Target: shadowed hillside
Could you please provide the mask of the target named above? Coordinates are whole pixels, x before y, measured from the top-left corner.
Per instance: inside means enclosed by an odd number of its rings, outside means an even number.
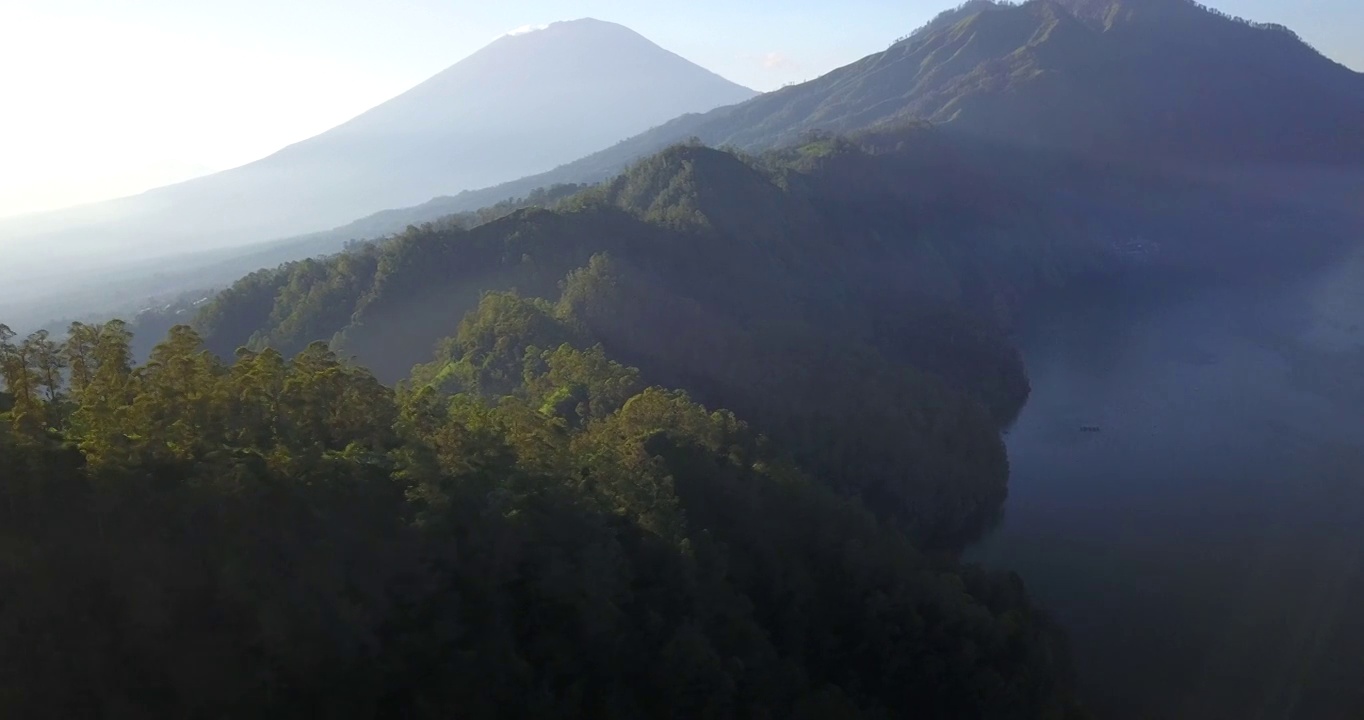
[[[1251,212],[1210,188],[1061,157],[979,146],[926,127],[912,126],[849,137],[818,136],[787,150],[750,157],[694,145],[677,146],[643,160],[615,179],[547,208],[524,209],[478,226],[425,226],[325,261],[306,261],[245,277],[204,308],[197,321],[211,348],[226,358],[241,344],[293,352],[320,338],[390,380],[402,378],[492,290],[560,301],[580,331],[657,382],[684,388],[705,402],[735,409],[788,447],[819,476],[871,501],[924,540],[952,547],[990,527],[1003,500],[1007,471],[995,431],[1012,418],[1028,395],[1021,364],[1001,329],[1026,296],[1079,278],[1144,268],[1151,272],[1215,272],[1282,259],[1292,236],[1292,254],[1313,254],[1297,233],[1318,239],[1323,250],[1335,236],[1330,223],[1278,207]],[[843,450],[800,452],[825,436],[847,439]],[[946,513],[917,510],[946,496],[957,498]]]

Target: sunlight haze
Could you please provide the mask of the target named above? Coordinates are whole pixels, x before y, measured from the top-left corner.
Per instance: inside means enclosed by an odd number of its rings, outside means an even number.
[[[247,163],[328,129],[412,87],[506,33],[527,33],[552,21],[588,16],[625,24],[668,49],[735,82],[763,91],[813,78],[885,46],[944,9],[937,0],[761,3],[737,4],[706,0],[667,10],[619,0],[538,0],[505,4],[412,0],[382,5],[353,0],[276,3],[254,0],[233,3],[156,0],[136,4],[59,0],[24,5],[10,0],[0,4],[0,93],[7,109],[0,121],[0,218],[124,196]],[[1267,0],[1224,0],[1212,4],[1232,14],[1290,25],[1325,54],[1356,69],[1364,67],[1364,51],[1337,18],[1359,12],[1350,0],[1318,0],[1289,4]]]
[[[292,718],[437,720],[707,718],[1066,720],[1364,719],[1364,154],[1364,0],[387,0],[0,0],[0,718]]]

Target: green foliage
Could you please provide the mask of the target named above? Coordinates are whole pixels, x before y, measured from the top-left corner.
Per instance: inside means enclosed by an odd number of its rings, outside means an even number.
[[[66,430],[31,438],[0,422],[0,550],[0,711],[8,716],[495,717],[881,717],[911,715],[994,718],[1079,717],[1068,683],[1064,647],[1014,579],[931,562],[897,531],[807,477],[787,455],[731,413],[708,411],[681,392],[641,386],[640,372],[612,361],[601,346],[539,348],[535,343],[574,332],[545,302],[489,294],[435,362],[520,358],[519,374],[494,375],[474,392],[448,393],[415,379],[395,393],[318,342],[287,360],[274,350],[241,350],[230,365],[205,351],[192,328],[176,327],[142,367],[129,363],[129,336],[120,323],[76,327],[62,354],[87,375],[70,401],[40,394],[35,400]],[[5,386],[15,388],[23,369],[7,361]]]
[[[861,497],[924,543],[956,549],[992,527],[1006,493],[1007,467],[996,430],[1012,421],[1029,394],[1021,360],[1003,332],[1026,297],[1075,280],[1140,267],[1189,269],[1226,263],[1214,237],[1260,246],[1291,219],[1272,208],[1256,212],[1204,188],[1043,153],[962,142],[922,124],[887,125],[848,138],[812,131],[790,148],[751,158],[688,143],[668,148],[555,210],[523,210],[471,229],[424,227],[327,263],[303,264],[266,283],[278,301],[257,326],[215,326],[207,343],[222,356],[241,343],[293,352],[319,339],[393,382],[430,357],[432,345],[466,325],[417,379],[423,384],[489,396],[508,395],[524,374],[527,350],[602,345],[608,355],[638,367],[646,381],[684,389],[705,404],[732,408],[794,453],[804,468],[843,494]],[[577,423],[583,387],[555,386],[533,408]],[[206,319],[243,316],[260,278],[250,278],[204,313]],[[971,22],[993,24],[1017,9],[1000,7]],[[354,270],[374,264],[373,279]]]
[[[18,434],[34,439],[39,438],[52,420],[50,406],[43,402],[54,403],[59,397],[62,383],[61,374],[64,365],[55,343],[49,340],[47,331],[38,331],[17,344],[13,342],[15,335],[8,326],[0,324],[0,374],[8,391],[8,399],[10,423]]]
[[[457,380],[457,384],[444,386],[447,391],[467,391],[491,397],[509,394],[521,383],[523,358],[532,347],[556,347],[573,339],[573,334],[555,317],[549,304],[543,300],[523,299],[513,294],[491,293],[483,298],[477,310],[471,313],[460,323],[458,335],[441,343],[437,351],[438,357],[445,358],[445,364],[428,372],[430,382]]]
[[[694,145],[671,147],[561,212],[527,211],[469,230],[416,229],[364,252],[378,254],[374,280],[350,308],[350,322],[319,327],[312,339],[331,339],[338,352],[357,357],[387,380],[397,380],[458,324],[459,330],[416,375],[417,384],[493,397],[510,394],[526,372],[527,352],[602,344],[606,353],[638,366],[646,380],[685,389],[707,404],[734,408],[795,453],[805,467],[840,492],[872,501],[887,518],[934,546],[959,547],[992,526],[1004,498],[1007,470],[996,430],[1021,408],[1028,392],[1020,360],[989,322],[973,319],[972,309],[992,308],[1016,285],[1038,284],[1025,267],[993,256],[996,246],[964,247],[955,238],[1007,234],[1012,217],[965,210],[978,205],[963,193],[982,184],[973,173],[951,180],[905,180],[905,165],[951,163],[957,156],[921,126],[855,140],[812,136],[828,150],[744,158]],[[532,407],[574,425],[597,412],[583,405],[583,386],[562,382],[540,392]],[[291,281],[333,286],[350,273],[335,259],[333,273],[290,270]],[[282,325],[227,335],[235,343],[284,336]],[[275,315],[306,313],[317,304],[302,302]],[[280,297],[310,297],[286,287]]]
[[[622,406],[642,388],[639,370],[625,367],[609,359],[600,344],[585,351],[578,351],[566,343],[555,349],[544,351],[537,357],[529,356],[525,374],[526,389],[532,398],[545,399],[542,408],[576,426],[588,421],[602,419]]]
[[[619,262],[601,259],[569,278],[560,308],[571,308],[577,323],[642,369],[646,379],[687,388],[707,403],[731,407],[789,449],[802,466],[839,492],[864,499],[885,518],[930,544],[956,548],[992,526],[1004,499],[1007,465],[994,422],[976,402],[916,369],[892,364],[883,353],[842,333],[824,333],[793,323],[783,327],[754,328],[681,294]]]

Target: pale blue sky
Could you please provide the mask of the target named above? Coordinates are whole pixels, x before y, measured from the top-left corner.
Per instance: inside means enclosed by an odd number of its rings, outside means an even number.
[[[0,163],[0,217],[124,195],[207,172],[243,164],[333,126],[427,78],[515,27],[592,16],[627,25],[674,52],[760,91],[811,78],[882,48],[959,0],[697,0],[657,3],[629,0],[0,0]],[[1359,0],[1213,0],[1210,4],[1235,15],[1288,25],[1326,54],[1358,70],[1364,70],[1364,3]]]

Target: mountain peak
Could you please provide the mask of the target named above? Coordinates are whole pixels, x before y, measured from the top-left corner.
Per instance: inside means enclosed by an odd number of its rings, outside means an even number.
[[[539,24],[527,24],[507,32],[503,37],[520,37],[559,33],[572,33],[581,34],[587,32],[604,34],[609,33],[614,33],[621,36],[642,37],[639,33],[621,24],[589,17],[568,20],[561,20]]]
[[[476,54],[514,51],[545,47],[565,48],[575,53],[605,53],[622,51],[647,52],[662,49],[646,37],[624,25],[594,18],[585,17],[576,19],[561,20],[538,24],[529,24],[513,29]]]
[[[971,16],[981,12],[1006,7],[1013,6],[1000,0],[966,0],[962,5],[941,12],[928,22],[900,40],[902,42],[934,33],[953,26]]]
[[[1137,22],[1174,24],[1178,27],[1206,30],[1210,26],[1224,26],[1231,24],[1248,29],[1283,33],[1297,39],[1297,34],[1279,24],[1253,21],[1226,13],[1193,0],[1031,0],[1058,6],[1078,18],[1105,30],[1124,23]]]
[[[757,94],[720,77],[661,47],[625,25],[588,17],[516,28],[434,78],[437,82],[442,76],[475,74],[486,77],[499,76],[499,82],[511,79],[518,84],[539,76],[542,84],[572,86],[589,77],[632,77],[635,84],[643,86],[653,83],[668,83],[673,76],[690,76],[677,91],[688,92],[688,86],[697,82],[725,86],[738,93],[731,102],[737,102]],[[661,123],[674,116],[658,119]]]

